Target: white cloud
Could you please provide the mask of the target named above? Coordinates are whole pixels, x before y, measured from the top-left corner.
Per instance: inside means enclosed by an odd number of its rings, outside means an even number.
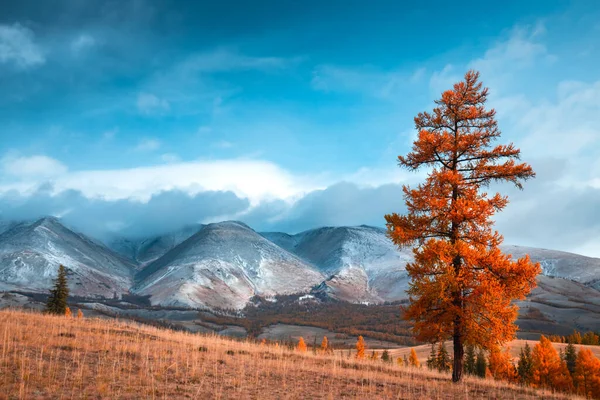
[[[0,25],[0,63],[14,63],[17,67],[24,68],[31,67],[45,63],[45,57],[40,47],[35,43],[33,31],[17,23],[10,25]]]
[[[173,153],[166,153],[161,155],[161,160],[165,162],[166,163],[176,163],[180,161],[181,160],[179,156],[177,154]]]
[[[211,73],[246,70],[273,71],[282,70],[295,65],[302,61],[301,57],[286,58],[278,57],[271,57],[249,56],[231,49],[221,48],[213,51],[192,56],[180,66],[181,70]]]
[[[168,101],[160,98],[153,94],[149,93],[139,93],[137,100],[137,107],[140,112],[145,115],[162,114],[170,110],[170,105]]]
[[[235,145],[234,144],[230,142],[225,140],[221,140],[212,144],[212,148],[213,147],[220,149],[226,149],[231,148]]]
[[[161,147],[161,143],[159,140],[150,138],[151,139],[142,139],[135,148],[136,151],[154,151],[160,148]]]
[[[313,77],[311,83],[313,89],[328,92],[332,92],[363,93],[373,97],[388,99],[392,98],[401,94],[402,88],[408,83],[413,83],[419,80],[423,74],[423,69],[419,69],[411,74],[407,74],[400,71],[384,71],[370,66],[356,67],[343,67],[331,65],[319,65],[313,71]]]
[[[59,161],[43,155],[26,156],[8,155],[1,159],[2,168],[4,173],[13,177],[24,179],[42,179],[40,180],[51,178],[65,174],[67,171],[67,167]]]
[[[488,85],[494,87],[496,94],[513,82],[518,75],[518,71],[544,64],[550,64],[556,61],[557,57],[549,52],[546,46],[541,40],[545,32],[544,24],[539,23],[534,26],[517,26],[512,29],[508,37],[501,40],[485,52],[483,56],[470,62],[466,69],[474,69],[480,72],[485,79]]]
[[[526,133],[525,137],[520,140],[523,150],[529,154],[570,158],[575,162],[579,154],[585,153],[585,149],[598,148],[600,144],[600,80],[593,83],[575,82],[562,82],[557,89],[557,98],[555,102],[543,101],[535,104],[526,103],[513,113],[512,119],[516,119],[513,130]]]
[[[77,37],[71,42],[71,51],[74,53],[79,53],[88,49],[95,46],[97,42],[93,36],[86,34],[82,34]]]
[[[254,205],[261,200],[274,198],[281,199],[296,197],[309,191],[326,187],[329,182],[319,182],[316,178],[294,175],[271,162],[256,160],[231,159],[223,160],[172,163],[154,166],[115,170],[99,170],[68,172],[64,169],[56,171],[63,174],[53,178],[53,193],[59,193],[71,189],[81,191],[83,195],[89,198],[102,198],[108,200],[133,199],[147,201],[153,194],[171,190],[179,190],[192,195],[205,191],[231,191],[240,197],[248,198]],[[0,193],[13,189],[28,194],[38,186],[44,184],[45,180],[30,173],[17,184],[0,186]]]
[[[462,76],[456,69],[452,64],[448,64],[440,71],[435,71],[433,72],[429,82],[430,89],[435,96],[439,96],[439,94],[451,88],[453,84],[461,80]]]

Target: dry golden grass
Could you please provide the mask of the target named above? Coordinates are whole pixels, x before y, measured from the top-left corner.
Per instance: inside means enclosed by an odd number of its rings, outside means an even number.
[[[539,342],[532,340],[524,340],[518,339],[507,343],[505,347],[510,349],[510,353],[513,359],[515,363],[518,359],[521,348],[523,348],[527,342],[532,349]],[[431,345],[422,345],[416,346],[414,348],[420,361],[423,362],[427,359],[431,351]],[[411,349],[410,347],[405,347],[396,349],[388,350],[391,356],[395,358],[404,356],[408,357]],[[600,346],[595,346],[575,345],[576,349],[585,348],[590,349],[596,357],[600,358]],[[558,352],[561,348],[564,352],[567,344],[561,343],[552,343]],[[445,344],[447,349],[451,352],[452,348],[452,342],[446,342]],[[382,349],[378,349],[377,352],[381,353]]]
[[[412,369],[376,362],[348,359],[342,352],[331,355],[313,355],[310,351],[302,354],[276,346],[234,341],[226,338],[177,332],[117,321],[69,318],[16,311],[0,311],[0,399],[57,398],[136,399],[140,398],[291,399],[341,398],[448,399],[528,399],[539,398],[558,399],[567,397],[493,381],[468,378],[461,384],[451,384],[449,376],[421,369]]]

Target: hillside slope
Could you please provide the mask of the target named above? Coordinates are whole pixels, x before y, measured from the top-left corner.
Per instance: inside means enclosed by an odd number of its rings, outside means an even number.
[[[132,290],[139,295],[149,295],[153,304],[180,306],[242,309],[254,295],[287,294],[305,292],[322,281],[323,275],[298,258],[259,235],[246,225],[238,222],[224,222],[206,225],[197,233],[142,270],[137,276],[138,282]]]
[[[406,263],[412,260],[412,251],[408,249],[399,250],[388,238],[383,229],[369,226],[360,226],[356,227],[327,227],[306,231],[293,236],[280,233],[262,233],[265,237],[317,267],[330,277],[317,290],[339,300],[366,302],[394,301],[406,298],[405,291],[408,287],[408,277],[405,270]]]
[[[77,398],[138,399],[143,398],[298,399],[516,399],[566,399],[570,397],[499,382],[468,377],[460,384],[450,383],[450,375],[375,361],[348,359],[346,354],[320,355],[289,350],[284,346],[262,345],[247,341],[240,342],[217,337],[165,330],[123,322],[89,319],[77,319],[11,311],[0,311],[0,323],[3,339],[0,343],[0,398]]]
[[[57,272],[58,265],[63,264],[68,270],[69,285],[73,295],[84,296],[97,296],[113,298],[114,294],[119,295],[128,291],[133,282],[134,266],[128,261],[83,235],[66,228],[56,218],[43,218],[32,223],[23,223],[15,224],[0,235],[0,290],[48,291]]]

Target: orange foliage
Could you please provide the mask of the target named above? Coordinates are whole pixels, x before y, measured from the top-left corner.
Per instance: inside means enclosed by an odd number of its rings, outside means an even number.
[[[414,348],[411,348],[411,351],[409,357],[409,365],[413,367],[419,367],[420,365],[416,352]]]
[[[512,300],[524,298],[535,285],[535,277],[540,271],[539,264],[532,263],[528,257],[515,260],[501,252],[499,246],[504,238],[493,229],[492,216],[507,205],[508,199],[498,193],[490,195],[481,189],[496,181],[509,181],[521,189],[521,181],[536,176],[528,164],[516,162],[521,152],[512,144],[491,146],[500,135],[495,118],[495,110],[485,110],[488,91],[478,81],[479,73],[468,71],[463,82],[456,83],[452,90],[445,91],[432,113],[419,113],[415,120],[418,136],[409,155],[398,157],[400,166],[412,171],[424,168],[431,169],[425,182],[413,189],[404,186],[408,215],[391,214],[386,216],[389,237],[399,246],[417,246],[414,250],[415,260],[406,267],[411,280],[409,292],[411,302],[404,316],[414,321],[414,329],[418,339],[424,342],[442,341],[450,338],[454,340],[454,357],[453,380],[461,380],[464,345],[469,343],[490,349],[513,338],[516,330],[517,307]]]
[[[303,338],[304,337],[300,337],[298,342],[297,349],[298,351],[302,352],[306,352],[307,350],[307,346]]]
[[[82,311],[80,310],[82,309],[78,309],[77,314],[77,318],[80,319],[84,317],[82,316],[84,316]]]
[[[561,359],[558,353],[551,343],[549,339],[542,335],[539,342],[534,347],[532,353],[532,378],[531,383],[533,387],[540,387],[549,388],[562,391],[567,391],[571,390],[573,382],[565,362]]]
[[[508,349],[503,351],[498,348],[493,348],[490,352],[488,365],[489,371],[492,377],[497,380],[504,380],[512,382],[517,382],[517,370],[512,362],[512,358]]]
[[[583,348],[578,353],[575,371],[573,377],[577,393],[581,395],[591,397],[596,399],[600,399],[600,360],[594,356],[591,350]]]
[[[65,316],[68,317],[72,317],[72,313],[70,308],[67,306],[65,309]]]
[[[362,336],[359,336],[356,345],[356,358],[359,359],[363,359],[365,356],[365,344],[364,340]]]
[[[326,336],[324,336],[321,345],[321,351],[324,353],[328,351],[329,349],[328,340]]]

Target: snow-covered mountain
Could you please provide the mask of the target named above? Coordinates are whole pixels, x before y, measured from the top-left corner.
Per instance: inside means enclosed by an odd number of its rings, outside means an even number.
[[[519,258],[528,254],[533,261],[541,263],[542,274],[546,276],[563,278],[575,281],[596,289],[600,291],[600,259],[560,251],[510,245],[502,245],[502,251]]]
[[[179,230],[165,234],[150,237],[138,238],[115,237],[107,242],[107,246],[114,251],[131,260],[137,264],[139,269],[143,268],[161,257],[181,243],[199,231],[204,226],[200,224],[186,226]]]
[[[112,250],[65,227],[56,218],[44,218],[39,221],[0,223],[0,290],[47,291],[51,286],[59,263],[64,264],[69,270],[72,293],[76,295],[112,297],[129,291],[148,296],[153,304],[195,307],[243,308],[255,294],[267,296],[276,294],[310,292],[345,301],[371,303],[405,299],[409,281],[404,266],[412,260],[412,251],[408,249],[399,250],[389,239],[383,229],[368,226],[319,228],[294,235],[278,232],[259,234],[241,222],[225,222],[207,225],[192,225],[170,234],[141,239],[120,239],[111,241]],[[592,289],[600,289],[600,259],[557,251],[505,245],[502,250],[518,258],[528,253],[533,260],[541,262],[544,275],[575,281]],[[582,286],[553,283],[558,288],[565,291]],[[570,295],[561,291],[560,296]]]
[[[266,239],[241,222],[223,222],[208,225],[138,273],[138,283],[133,287],[133,292],[142,295],[149,295],[152,304],[178,306],[231,308],[238,309],[243,308],[254,295],[265,295],[301,293],[308,291],[323,280],[323,275],[299,258]]]
[[[68,270],[71,293],[80,296],[90,296],[111,297],[128,292],[133,281],[134,265],[100,244],[65,227],[55,218],[47,217],[34,222],[25,222],[12,225],[0,235],[0,289],[7,290],[48,291],[57,272],[58,265],[63,264]]]
[[[412,260],[412,251],[408,249],[399,250],[387,236],[384,229],[367,226],[356,227],[327,227],[306,231],[293,236],[280,233],[262,233],[265,237],[317,267],[330,277],[319,287],[335,298],[350,301],[367,301],[374,302],[401,300],[407,297],[405,292],[408,287],[408,279],[405,269],[406,263]]]
[[[276,232],[262,233],[263,236],[322,270],[329,277],[316,290],[335,298],[348,301],[363,302],[392,301],[407,298],[408,280],[405,269],[406,263],[413,260],[412,249],[398,249],[387,236],[384,229],[366,226],[358,227],[330,227],[314,229],[294,235]],[[540,262],[544,276],[563,278],[581,283],[587,286],[600,290],[600,259],[564,252],[519,246],[503,245],[502,250],[518,258],[528,254],[534,262]]]

